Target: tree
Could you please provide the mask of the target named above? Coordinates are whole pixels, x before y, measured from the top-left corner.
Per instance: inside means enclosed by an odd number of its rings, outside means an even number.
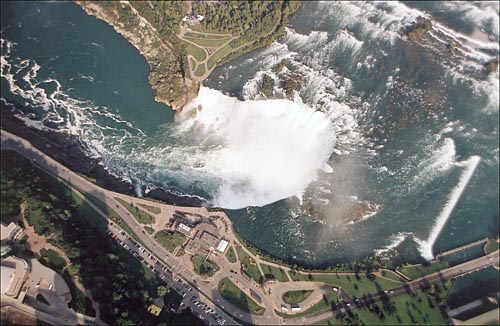
[[[162,285],[160,285],[159,287],[158,285],[157,291],[157,295],[159,296],[163,296],[167,294],[168,292],[168,290],[166,286]]]

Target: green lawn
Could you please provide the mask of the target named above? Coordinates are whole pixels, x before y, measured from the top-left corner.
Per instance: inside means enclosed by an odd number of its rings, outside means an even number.
[[[211,69],[217,62],[217,61],[221,59],[234,50],[233,49],[233,48],[229,43],[222,48],[220,49],[208,59],[207,65],[208,69]]]
[[[219,268],[215,265],[206,260],[206,255],[199,252],[198,252],[192,257],[192,261],[194,265],[194,270],[197,274],[202,275],[207,275],[212,276],[218,269]]]
[[[390,314],[385,311],[381,302],[376,303],[379,309],[384,312],[385,319],[381,320],[375,313],[366,308],[353,310],[353,313],[356,314],[363,324],[368,325],[447,325],[443,317],[437,304],[432,297],[420,292],[413,296],[406,295],[390,298],[396,308],[396,312]],[[317,325],[342,325],[341,320],[335,317],[331,317],[316,324]],[[448,282],[444,285],[447,289],[451,288],[451,283]]]
[[[185,242],[186,238],[186,237],[177,232],[171,233],[167,233],[160,231],[156,233],[154,237],[157,242],[163,247],[170,252],[174,252],[174,251],[177,247]]]
[[[154,206],[143,204],[139,204],[139,206],[143,207],[143,208],[152,213],[157,214],[161,213],[161,208],[157,207],[158,206]]]
[[[55,251],[51,249],[43,249],[40,251],[41,257],[46,264],[48,266],[56,271],[56,272],[61,273],[66,264],[65,260]]]
[[[226,253],[226,256],[227,260],[231,263],[236,263],[237,261],[237,260],[233,247],[229,247],[229,248]]]
[[[154,233],[154,229],[150,227],[146,226],[145,225],[144,229],[148,234],[152,234]]]
[[[200,62],[205,60],[206,58],[206,54],[204,50],[192,44],[188,43],[186,43],[186,50],[187,54],[192,55],[196,60]]]
[[[238,255],[239,261],[240,259],[242,269],[253,279],[259,284],[262,276],[257,266],[255,261],[239,246],[235,246]]]
[[[198,65],[198,66],[194,72],[195,76],[201,77],[206,72],[205,65],[203,64],[202,64]]]
[[[333,293],[329,293],[322,296],[324,297],[317,303],[308,309],[304,311],[294,314],[286,314],[276,311],[276,313],[280,316],[284,318],[295,318],[304,316],[320,311],[325,310],[330,308],[333,302],[336,302],[337,296],[337,295]]]
[[[289,291],[283,294],[282,298],[283,302],[287,303],[288,304],[297,304],[302,302],[310,296],[310,294],[314,291],[310,290],[299,290],[297,291]]]
[[[261,315],[265,313],[265,308],[261,307],[254,301],[239,289],[232,281],[227,278],[223,278],[220,282],[218,286],[218,290],[221,295],[235,306],[239,308],[252,314]]]
[[[285,282],[289,281],[289,280],[286,274],[286,271],[282,269],[280,270],[279,268],[265,264],[261,264],[262,272],[263,270],[264,274],[272,274],[278,282]]]
[[[117,197],[114,198],[129,211],[139,223],[144,224],[153,224],[155,223],[155,219],[153,216],[146,212],[140,209],[132,204],[128,203],[122,199]]]
[[[377,278],[373,281],[369,280],[364,274],[359,274],[358,278],[353,275],[344,275],[335,273],[331,274],[311,274],[311,278],[309,278],[308,274],[299,274],[289,273],[293,281],[315,281],[327,283],[337,287],[341,287],[351,295],[359,298],[366,294],[375,293],[401,285],[403,283],[380,278]]]
[[[221,46],[229,40],[231,38],[217,38],[213,39],[211,38],[207,39],[190,37],[186,37],[184,38],[203,47],[210,47],[217,48]]]
[[[411,279],[414,279],[428,275],[444,269],[448,268],[448,262],[444,261],[437,261],[427,265],[410,265],[399,267],[398,270],[405,275]]]
[[[231,37],[231,34],[226,34],[210,35],[195,33],[190,32],[186,32],[184,35],[184,37],[194,38],[203,39],[216,39],[227,38]]]
[[[487,255],[499,249],[499,242],[496,240],[490,240],[485,244],[484,249],[484,251],[486,255]]]

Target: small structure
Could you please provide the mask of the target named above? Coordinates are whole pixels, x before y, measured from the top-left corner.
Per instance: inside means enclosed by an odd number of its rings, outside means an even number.
[[[2,259],[0,268],[1,270],[1,294],[7,296],[16,297],[18,296],[26,276],[29,271],[29,267],[26,261],[20,258],[13,256]]]
[[[190,239],[186,245],[184,249],[185,252],[193,256],[199,251],[199,248],[194,240]]]
[[[200,237],[200,243],[202,248],[208,251],[214,251],[217,246],[218,242],[218,238],[212,234],[204,230],[201,234]]]
[[[150,304],[148,307],[148,312],[158,317],[162,310],[163,309],[154,304]]]
[[[4,257],[9,255],[12,251],[12,247],[11,246],[6,244],[2,244],[0,247],[0,257]]]
[[[222,253],[224,253],[228,246],[228,242],[225,240],[221,240],[217,248],[218,251]]]
[[[192,228],[188,226],[183,223],[179,223],[178,225],[177,223],[176,231],[180,233],[189,238],[191,238],[193,233],[193,229]]]
[[[183,23],[187,23],[189,25],[197,25],[201,22],[203,21],[204,17],[200,15],[196,15],[192,14],[190,15],[186,15],[182,20]]]
[[[281,306],[281,310],[287,312],[289,311],[288,307],[286,305],[282,304]]]
[[[0,222],[1,236],[1,244],[8,244],[13,242],[19,235],[22,231],[22,228],[16,224],[17,223],[12,222],[7,225],[6,225],[2,222]]]
[[[301,310],[300,306],[298,305],[291,305],[291,311],[294,312],[300,312]]]

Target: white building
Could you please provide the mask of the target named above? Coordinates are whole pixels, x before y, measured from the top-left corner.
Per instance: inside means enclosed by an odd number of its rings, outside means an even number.
[[[228,242],[225,240],[221,240],[217,248],[217,250],[223,253],[224,253],[228,246]]]

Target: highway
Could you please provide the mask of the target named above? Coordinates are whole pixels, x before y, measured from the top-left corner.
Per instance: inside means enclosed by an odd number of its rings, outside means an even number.
[[[280,310],[281,302],[279,295],[271,295],[265,292],[260,285],[241,275],[238,264],[231,264],[223,256],[215,257],[220,269],[213,277],[207,280],[193,273],[181,258],[177,257],[157,244],[153,237],[143,231],[142,227],[114,197],[120,198],[129,202],[152,205],[150,201],[113,192],[102,188],[75,173],[32,146],[29,142],[1,129],[1,140],[2,150],[12,149],[27,158],[44,170],[66,182],[82,198],[101,215],[108,220],[107,215],[86,198],[80,191],[93,195],[114,209],[136,234],[145,247],[138,244],[121,228],[110,226],[110,236],[116,237],[118,241],[138,259],[151,269],[170,286],[185,296],[182,305],[190,307],[209,324],[217,325],[222,323],[235,324],[240,320],[250,324],[277,325],[282,324],[295,325],[315,323],[328,318],[342,309],[352,309],[363,306],[363,301],[353,301],[346,292],[342,295],[345,299],[337,311],[322,311],[306,317],[282,319],[273,310]],[[434,274],[395,287],[385,294],[391,297],[405,294],[409,291],[417,291],[429,284],[434,284],[463,275],[472,271],[498,263],[498,250],[496,252],[450,268]],[[261,297],[266,311],[262,316],[256,316],[235,307],[220,295],[217,288],[220,280],[227,277],[237,284],[250,298],[253,290]],[[219,222],[229,226],[223,236],[231,243],[242,245],[232,231],[231,222],[223,212],[216,212],[223,217]],[[281,294],[287,291],[297,289],[296,282],[276,283],[273,290]],[[320,293],[332,287],[323,283],[307,282],[309,287]],[[263,263],[274,266],[280,265],[263,261],[259,257],[249,254],[258,264]],[[371,294],[371,300],[379,300],[383,292]],[[172,210],[172,205],[153,203],[157,206]],[[180,207],[174,209],[193,210],[199,212],[200,208]],[[313,298],[317,298],[319,294],[313,293]],[[306,304],[313,303],[311,298]],[[290,270],[284,266],[283,270]]]

